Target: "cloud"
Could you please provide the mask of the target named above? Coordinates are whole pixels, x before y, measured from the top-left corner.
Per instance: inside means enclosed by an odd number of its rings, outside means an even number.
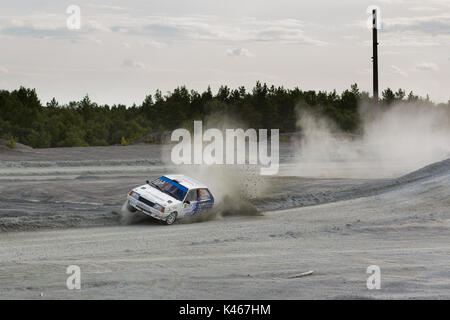
[[[412,11],[417,11],[422,12],[431,11],[429,12],[440,10],[436,7],[422,6],[416,6],[414,7],[410,7],[409,10]]]
[[[432,35],[450,35],[450,14],[443,14],[439,15],[425,16],[405,17],[402,17],[386,19],[383,19],[382,25],[385,32],[415,32]]]
[[[116,32],[127,33],[150,36],[154,38],[163,38],[172,40],[182,41],[189,40],[193,41],[250,42],[275,42],[314,45],[325,45],[325,42],[306,35],[303,29],[305,25],[299,20],[293,19],[271,20],[262,20],[254,18],[228,19],[220,19],[214,16],[151,16],[140,18],[132,18],[128,19],[126,15],[122,15],[120,20],[114,20],[111,29]]]
[[[146,47],[150,47],[159,49],[164,48],[167,44],[163,42],[152,40],[144,40],[139,42],[141,46]]]
[[[90,31],[96,31],[111,32],[111,29],[106,26],[102,23],[98,21],[94,20],[89,20],[87,21],[88,25]]]
[[[64,28],[55,29],[51,28],[46,29],[44,28],[39,28],[31,26],[12,26],[10,27],[3,28],[0,30],[0,34],[6,36],[14,38],[17,37],[26,37],[44,39],[73,39],[78,38],[77,33]]]
[[[63,13],[59,14],[49,13],[38,13],[29,15],[8,17],[6,16],[0,16],[0,34],[10,38],[23,37],[43,39],[67,39],[73,41],[78,41],[85,39],[90,41],[95,38],[95,34],[102,32],[111,32],[111,29],[102,20],[102,16],[86,16],[81,13],[81,29],[77,30],[69,30],[67,27],[67,21],[68,15]]]
[[[373,69],[371,68],[363,68],[365,69],[360,69],[356,70],[356,74],[365,76],[372,75],[373,71]]]
[[[436,63],[432,62],[423,62],[419,63],[414,66],[414,70],[419,71],[438,71],[439,69],[438,65]]]
[[[382,50],[384,51],[380,52],[380,54],[385,55],[398,55],[403,53],[399,51],[389,50],[391,51],[387,50]]]
[[[319,46],[328,43],[306,34],[304,30],[305,25],[302,21],[295,19],[273,19],[237,18],[233,19],[207,15],[183,16],[158,15],[148,16],[135,16],[122,12],[114,12],[91,15],[82,14],[81,29],[76,32],[71,31],[66,28],[67,14],[35,14],[17,17],[0,18],[1,33],[13,37],[24,36],[42,38],[72,38],[77,37],[81,38],[99,32],[111,32],[137,36],[151,37],[150,45],[154,47],[162,47],[168,41],[197,41],[220,42],[267,42],[297,44]]]
[[[248,49],[242,48],[233,48],[227,50],[227,55],[236,57],[239,56],[248,57],[252,57],[253,55]]]
[[[399,67],[394,65],[391,65],[390,68],[391,73],[396,75],[400,75],[400,76],[404,77],[408,76],[408,73],[403,70]]]
[[[125,10],[126,8],[118,6],[114,6],[102,4],[88,4],[87,6],[89,7],[102,9],[119,10],[117,11]]]
[[[66,39],[73,40],[79,38],[80,33],[76,31],[70,30],[67,28],[66,15],[62,14],[38,13],[40,14],[32,14],[25,16],[0,16],[0,35],[6,36],[10,38],[25,37],[43,39]]]
[[[92,42],[97,45],[100,45],[104,42],[102,40],[97,38],[97,37],[90,35],[89,35],[85,37],[85,40]],[[74,42],[76,42],[75,40]]]
[[[142,62],[133,60],[134,59],[126,59],[123,61],[123,65],[124,67],[140,69],[145,70],[149,68]]]
[[[339,37],[342,39],[349,40],[356,40],[360,38],[358,35],[343,35]]]
[[[388,46],[407,46],[414,47],[435,46],[450,45],[450,14],[446,13],[440,14],[417,16],[386,18],[382,18],[381,24],[380,37],[382,44]],[[365,21],[361,21],[348,25],[353,28],[357,25],[366,27]],[[365,42],[366,45],[371,45],[371,42]]]
[[[450,36],[436,36],[434,37],[415,34],[393,34],[391,35],[385,35],[380,42],[385,47],[426,47],[437,46],[450,45]],[[364,45],[368,46],[372,46],[372,41],[364,41]]]
[[[432,6],[445,7],[449,7],[450,5],[449,1],[447,0],[377,0],[380,2],[394,5],[396,4],[403,5],[401,4],[416,5],[425,5]]]

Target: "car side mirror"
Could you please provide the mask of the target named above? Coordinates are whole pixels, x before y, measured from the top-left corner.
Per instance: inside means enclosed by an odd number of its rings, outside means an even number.
[[[146,180],[146,183],[149,184],[150,183],[149,180]]]
[[[190,201],[186,200],[185,202],[186,204],[190,204]]]

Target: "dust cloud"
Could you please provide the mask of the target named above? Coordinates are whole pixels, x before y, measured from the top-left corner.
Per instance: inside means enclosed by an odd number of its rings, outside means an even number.
[[[137,224],[150,219],[146,215],[139,213],[136,211],[133,212],[128,209],[128,200],[126,200],[123,204],[120,211],[120,222],[122,225],[126,225]]]
[[[362,121],[362,135],[352,135],[341,132],[334,123],[325,117],[304,109],[299,108],[297,125],[301,130],[301,138],[295,144],[294,149],[296,166],[290,170],[292,174],[313,177],[342,178],[390,178],[418,169],[428,164],[450,158],[450,111],[444,107],[425,106],[415,103],[402,103],[389,107],[364,105],[359,108]]]
[[[195,221],[195,222],[220,218],[225,216],[242,215],[261,215],[260,211],[249,201],[263,195],[267,190],[267,185],[264,178],[259,174],[260,168],[256,165],[204,165],[180,165],[176,167],[176,173],[187,175],[200,181],[208,186],[215,199],[215,204],[214,209],[209,213],[183,220],[188,222]],[[219,129],[225,138],[225,129],[238,128],[247,129],[247,126],[237,118],[227,113],[221,112],[217,112],[208,116],[203,122],[203,132],[210,128],[214,128]],[[162,158],[164,163],[172,164],[167,156]],[[204,142],[203,148],[211,142]],[[194,141],[194,135],[191,140]],[[246,152],[248,152],[248,144]]]

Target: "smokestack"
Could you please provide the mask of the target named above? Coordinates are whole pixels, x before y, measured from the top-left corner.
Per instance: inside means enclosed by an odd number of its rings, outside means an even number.
[[[373,64],[373,96],[375,101],[378,101],[379,97],[378,92],[378,49],[377,28],[377,10],[373,8],[372,12],[373,24],[372,32],[373,38],[373,54],[372,58]]]

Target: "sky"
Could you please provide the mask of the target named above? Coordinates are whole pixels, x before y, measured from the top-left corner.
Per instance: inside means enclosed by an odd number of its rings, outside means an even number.
[[[345,90],[356,82],[362,90],[371,92],[371,30],[367,27],[368,7],[374,5],[380,8],[381,28],[379,32],[380,88],[404,89],[423,96],[429,94],[434,102],[447,102],[450,98],[450,0],[339,0],[318,0],[312,1],[290,0],[168,0],[164,1],[144,0],[89,0],[62,1],[58,0],[0,0],[0,89],[12,90],[22,86],[36,89],[43,104],[55,97],[61,103],[78,100],[88,93],[92,101],[102,104],[141,104],[147,94],[154,94],[158,88],[164,93],[182,85],[202,92],[210,85],[214,93],[222,84],[234,88],[241,86],[251,89],[258,80],[272,85],[307,90]],[[76,28],[76,12],[71,10],[72,5],[79,7],[80,29]]]

